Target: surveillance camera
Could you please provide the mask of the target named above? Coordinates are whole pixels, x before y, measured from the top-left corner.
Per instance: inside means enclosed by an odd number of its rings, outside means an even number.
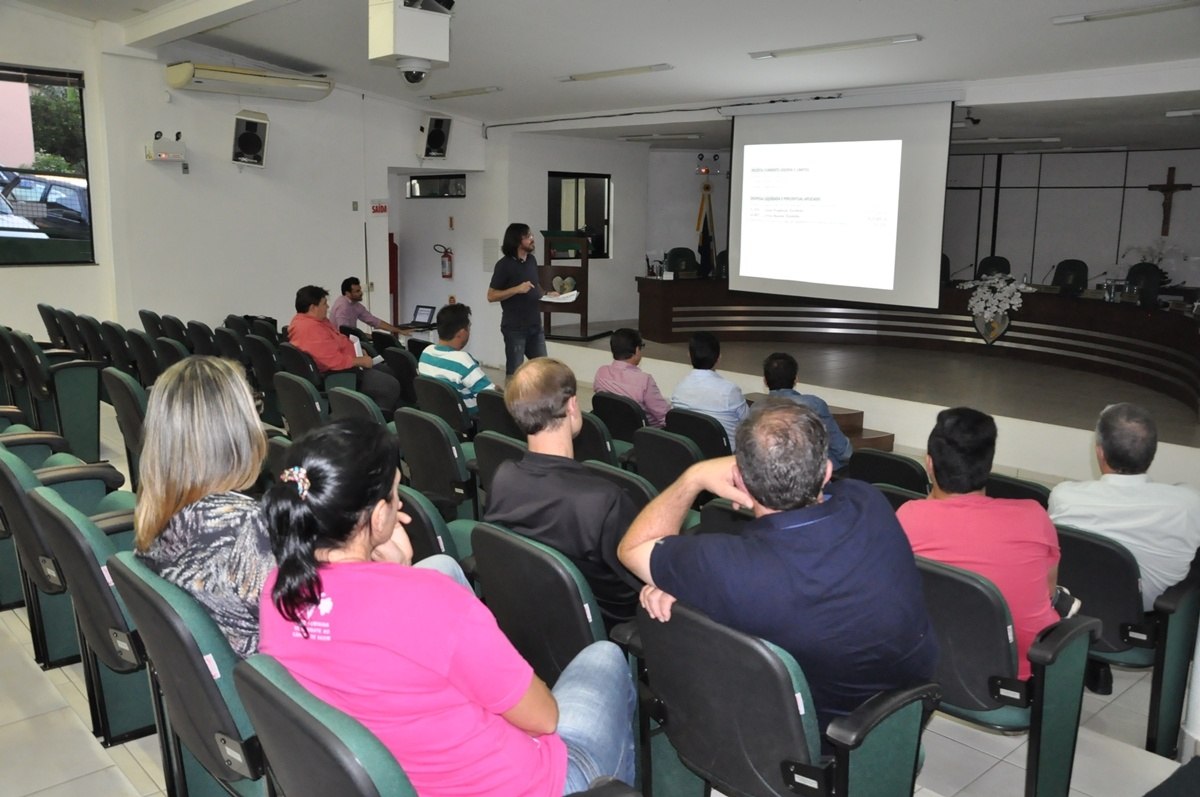
[[[397,59],[396,66],[401,73],[405,81],[413,86],[422,83],[426,78],[431,65],[429,60],[417,58],[406,58]]]

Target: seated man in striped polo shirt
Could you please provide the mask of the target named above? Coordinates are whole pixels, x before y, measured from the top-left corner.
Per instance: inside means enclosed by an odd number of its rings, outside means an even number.
[[[476,397],[482,391],[494,386],[479,364],[465,349],[470,338],[471,311],[469,306],[462,304],[452,304],[441,307],[437,315],[438,344],[423,349],[418,364],[418,374],[441,379],[450,383],[459,391],[470,414],[473,418],[478,413]]]

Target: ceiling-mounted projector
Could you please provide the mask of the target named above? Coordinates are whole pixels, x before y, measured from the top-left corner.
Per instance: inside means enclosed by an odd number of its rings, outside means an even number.
[[[420,0],[421,7],[409,6],[405,0],[371,0],[369,7],[368,57],[372,62],[393,65],[401,70],[405,80],[411,84],[421,83],[430,69],[449,65],[450,16],[443,0]],[[435,6],[441,10],[426,10],[430,6]]]

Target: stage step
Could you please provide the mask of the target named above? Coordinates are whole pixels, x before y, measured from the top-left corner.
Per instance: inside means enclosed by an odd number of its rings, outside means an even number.
[[[829,409],[839,427],[842,431],[848,437],[852,438],[861,433],[863,429],[864,415],[864,411],[830,405]]]
[[[863,429],[858,435],[847,435],[856,450],[869,448],[887,452],[893,451],[894,443],[894,433],[868,429]]]

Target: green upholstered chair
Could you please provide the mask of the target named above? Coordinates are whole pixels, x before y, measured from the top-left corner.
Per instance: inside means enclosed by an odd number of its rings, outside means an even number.
[[[492,480],[500,465],[509,460],[521,460],[529,448],[524,440],[511,437],[500,432],[488,430],[479,432],[474,442],[479,487],[486,494],[490,491]]]
[[[905,503],[911,500],[919,500],[928,497],[926,494],[890,484],[882,483],[874,483],[873,486],[880,491],[889,502],[893,509],[896,510]]]
[[[1039,633],[1027,654],[1033,670],[1029,680],[1017,679],[1017,653],[1008,606],[996,586],[978,574],[917,557],[927,605],[939,643],[940,652],[935,680],[944,688],[941,711],[976,725],[1005,732],[1029,731],[1025,786],[1025,797],[1064,797],[1068,794],[1078,731],[1084,677],[1089,643],[1100,632],[1100,621],[1081,615],[1056,622]]]
[[[184,322],[177,317],[169,314],[162,314],[160,318],[162,329],[162,334],[158,337],[164,337],[175,341],[182,345],[189,354],[193,353],[191,342]]]
[[[616,466],[620,464],[619,456],[610,433],[603,420],[591,412],[583,412],[580,432],[574,439],[574,458],[580,462],[592,460],[603,462]]]
[[[621,488],[630,499],[639,512],[657,496],[659,492],[644,476],[606,463],[595,461],[584,462],[585,467]],[[698,525],[701,519],[699,511],[690,509],[684,524],[684,530],[692,529]]]
[[[476,396],[478,409],[477,424],[479,431],[492,431],[523,442],[526,436],[519,428],[506,406],[503,393],[497,390],[485,390]]]
[[[1144,614],[1139,567],[1130,551],[1119,543],[1101,535],[1066,526],[1057,526],[1061,553],[1058,581],[1082,602],[1082,613],[1100,619],[1104,628],[1089,650],[1090,666],[1104,668],[1109,665],[1153,669],[1145,750],[1175,759],[1188,677],[1200,616],[1200,575],[1195,566],[1184,580],[1168,589],[1156,600],[1152,611]]]
[[[745,797],[836,794],[846,797],[907,797],[913,793],[923,726],[939,700],[939,687],[933,683],[875,695],[848,716],[834,719],[826,734],[836,754],[823,758],[816,714],[805,676],[792,656],[775,645],[721,625],[683,603],[675,603],[669,622],[658,622],[639,609],[638,624],[652,692],[660,700],[663,723],[668,739],[685,765],[724,794]]]
[[[148,397],[145,389],[136,379],[126,372],[111,366],[101,371],[101,378],[115,412],[117,423],[123,438],[132,488],[136,491],[138,486],[140,462],[143,440],[143,427],[147,407]]]
[[[80,332],[77,317],[74,312],[64,308],[56,308],[55,312],[58,317],[60,326],[67,344],[66,348],[75,353],[74,359],[89,359],[90,355]]]
[[[1024,499],[1035,500],[1045,508],[1048,506],[1050,489],[1043,485],[1030,481],[1000,474],[993,473],[989,475],[985,488],[985,495],[993,498]]]
[[[83,339],[88,359],[102,362],[107,366],[112,365],[113,361],[109,348],[102,334],[100,322],[90,315],[82,314],[76,316],[79,332]]]
[[[69,592],[84,645],[81,652],[94,732],[106,747],[154,733],[156,728],[154,704],[138,642],[133,637],[133,626],[106,574],[106,562],[117,550],[131,550],[133,542],[133,512],[96,523],[70,505],[55,491],[46,487],[38,487],[29,492],[33,514],[49,544]]]
[[[633,436],[636,431],[646,425],[644,411],[636,401],[625,396],[598,390],[592,397],[592,412],[606,424],[612,437],[614,449],[622,466],[628,468],[635,468],[636,462],[633,445]]]
[[[704,456],[694,441],[687,437],[660,429],[645,427],[635,432],[635,448],[639,475],[644,477],[660,492],[666,489],[690,466],[703,460]]]
[[[699,523],[692,531],[696,533],[725,533],[736,534],[742,526],[754,519],[752,511],[745,507],[735,508],[729,499],[719,498],[713,498],[704,504],[699,511],[700,519]]]
[[[202,322],[193,320],[187,322],[186,327],[187,338],[192,352],[199,355],[219,355],[212,328]]]
[[[205,608],[186,592],[155,574],[131,552],[121,551],[110,557],[106,566],[140,637],[156,677],[169,729],[165,734],[168,751],[163,768],[181,788],[178,794],[207,795],[231,794],[246,797],[262,797],[266,793],[262,755],[251,724],[234,685],[233,673],[238,658]]]
[[[152,341],[165,334],[161,317],[157,312],[147,309],[140,309],[138,313],[144,331]]]
[[[138,374],[137,367],[130,345],[128,332],[124,327],[114,321],[105,321],[100,323],[100,332],[108,351],[112,366],[136,378]]]
[[[12,332],[17,357],[26,378],[34,410],[31,425],[41,430],[57,432],[66,438],[74,454],[88,463],[99,460],[99,399],[100,390],[99,371],[103,364],[88,360],[72,360],[55,362],[24,332]]]
[[[274,376],[279,370],[277,346],[270,340],[260,335],[251,334],[244,337],[245,350],[250,362],[250,372],[254,383],[261,393],[262,407],[259,417],[266,423],[280,427],[284,424],[274,383]]]
[[[131,328],[127,330],[128,341],[131,356],[135,364],[139,381],[147,390],[151,387],[161,373],[163,369],[159,362],[158,352],[153,338],[149,337],[145,331]]]
[[[67,453],[67,446],[62,437],[52,433],[31,431],[20,425],[12,425],[0,432],[0,444],[31,469],[52,465],[58,462],[78,463],[77,459]],[[21,570],[14,538],[5,520],[3,507],[0,505],[0,611],[25,605],[24,577]]]
[[[417,374],[414,380],[414,388],[417,399],[417,407],[421,410],[439,417],[445,421],[458,437],[469,460],[475,459],[471,442],[475,437],[476,426],[457,387],[442,379]]]
[[[928,476],[922,464],[908,457],[890,452],[885,452],[867,448],[855,448],[848,465],[848,477],[874,484],[888,484],[918,493],[924,497],[929,491]]]
[[[402,348],[401,341],[391,333],[385,330],[375,329],[371,333],[371,340],[377,351],[381,353],[388,348]]]
[[[381,349],[380,355],[399,383],[400,387],[400,402],[398,406],[404,406],[417,407],[417,399],[414,384],[417,374],[417,361],[411,352],[401,346],[393,346]]]
[[[290,343],[285,342],[278,345],[278,363],[281,370],[306,379],[319,391],[323,392],[333,387],[339,386],[355,389],[357,386],[360,369],[356,367],[339,371],[321,372],[312,356],[303,350]]]
[[[271,779],[279,793],[292,797],[416,797],[417,793],[394,757],[372,732],[352,717],[320,700],[298,683],[276,659],[264,654],[259,654],[237,664],[234,671],[234,680],[269,765]]]
[[[25,424],[32,424],[36,419],[33,402],[23,368],[18,360],[12,331],[0,324],[0,375],[5,387],[4,404],[14,406],[19,409]]]
[[[28,492],[37,487],[52,487],[75,509],[102,523],[111,512],[126,513],[134,508],[134,494],[118,490],[125,478],[108,464],[86,464],[64,453],[51,456],[44,467],[34,470],[0,443],[0,499],[5,527],[12,536],[20,566],[19,576],[26,608],[35,661],[45,670],[78,661],[80,654],[74,618],[65,578],[33,512]]]
[[[293,373],[281,371],[274,374],[274,387],[289,437],[295,441],[311,430],[328,423],[329,417],[325,401],[310,381]]]
[[[56,312],[54,306],[39,302],[37,309],[45,327],[50,345],[56,348],[67,348],[68,345]]]
[[[332,387],[327,394],[327,398],[329,409],[329,417],[334,420],[346,417],[361,417],[373,422],[395,434],[395,425],[394,421],[385,420],[383,413],[375,402],[367,395],[359,391],[343,387]]]
[[[723,425],[713,416],[697,411],[682,409],[671,409],[666,416],[665,427],[666,431],[682,435],[694,441],[705,459],[727,456],[732,453],[727,433]]]
[[[445,554],[457,560],[469,577],[473,572],[473,564],[469,560],[471,551],[470,534],[475,522],[471,520],[457,520],[447,523],[435,505],[424,494],[406,485],[398,485],[397,492],[403,505],[403,510],[413,519],[405,527],[412,545],[414,562],[436,554]]]
[[[192,354],[184,343],[173,337],[163,336],[154,340],[155,350],[160,368],[164,371]]]
[[[394,417],[398,436],[405,451],[412,486],[424,494],[437,506],[443,517],[448,521],[461,517],[477,518],[479,513],[476,478],[468,466],[468,458],[456,432],[441,417],[416,409],[405,407],[396,410]]]

